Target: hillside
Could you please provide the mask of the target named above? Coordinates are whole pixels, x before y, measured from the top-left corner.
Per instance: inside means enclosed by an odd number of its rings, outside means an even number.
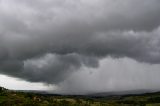
[[[158,92],[154,93],[150,93],[135,95],[131,94],[133,95],[113,96],[108,96],[104,97],[98,96],[83,96],[73,95],[67,96],[53,95],[45,94],[31,93],[27,93],[14,91],[8,90],[2,87],[0,87],[0,106],[160,106],[160,93]]]

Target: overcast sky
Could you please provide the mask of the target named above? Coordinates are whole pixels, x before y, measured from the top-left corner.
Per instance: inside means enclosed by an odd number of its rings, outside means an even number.
[[[114,91],[131,90],[143,89],[154,90],[160,90],[160,84],[158,83],[160,79],[160,29],[160,0],[0,0],[0,75],[0,85],[13,89],[36,89],[53,90],[54,92],[65,93],[77,93],[100,92]],[[11,80],[15,84],[10,84]]]

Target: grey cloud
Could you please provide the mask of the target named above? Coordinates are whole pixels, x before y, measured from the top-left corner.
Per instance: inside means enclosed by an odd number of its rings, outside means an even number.
[[[59,83],[67,77],[75,70],[79,70],[84,66],[98,68],[98,61],[108,56],[112,56],[113,58],[128,57],[141,62],[145,62],[155,64],[159,64],[160,60],[160,48],[159,50],[160,42],[160,13],[159,15],[160,5],[159,0],[147,0],[143,1],[135,0],[134,1],[130,0],[91,0],[52,0],[12,0],[14,1],[6,0],[1,0],[0,3],[0,67],[1,73],[25,79],[26,80],[37,82],[54,83]]]
[[[79,69],[81,66],[86,65],[89,67],[97,67],[97,63],[98,64],[96,59],[82,56],[80,56],[76,54],[60,55],[52,54],[48,54],[43,57],[36,59],[26,60],[24,63],[24,65],[23,78],[29,79],[27,80],[32,81],[38,82],[39,81],[49,83],[56,83],[65,79],[67,75],[68,75],[72,72]]]

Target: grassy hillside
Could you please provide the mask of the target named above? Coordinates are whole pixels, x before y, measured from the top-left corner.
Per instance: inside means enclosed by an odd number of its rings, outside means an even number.
[[[64,96],[39,94],[29,93],[17,92],[8,90],[4,88],[0,87],[0,106],[160,106],[160,93],[154,93],[139,95],[133,95],[119,96],[101,97],[82,96]]]

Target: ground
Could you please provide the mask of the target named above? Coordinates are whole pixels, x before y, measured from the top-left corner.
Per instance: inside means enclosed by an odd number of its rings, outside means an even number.
[[[6,89],[0,90],[0,106],[160,106],[160,92],[152,93],[137,95],[133,95],[115,96],[98,97],[92,96],[77,96],[73,95],[73,96],[52,95],[42,94],[28,93],[12,91]]]

